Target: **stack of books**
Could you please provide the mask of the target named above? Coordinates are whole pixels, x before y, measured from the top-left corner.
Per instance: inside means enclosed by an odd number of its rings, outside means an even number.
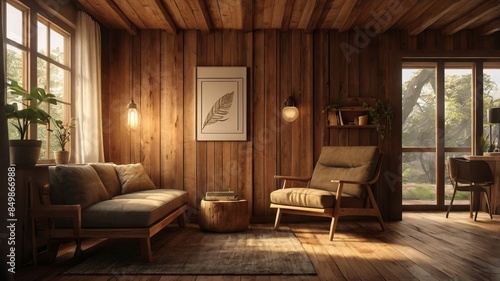
[[[210,192],[206,192],[206,196],[205,196],[204,200],[209,201],[232,200],[234,200],[234,201],[238,200],[237,194],[236,196],[234,193],[234,191],[212,191]]]

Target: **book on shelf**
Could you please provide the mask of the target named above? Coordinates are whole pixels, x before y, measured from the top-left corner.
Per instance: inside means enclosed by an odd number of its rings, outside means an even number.
[[[234,191],[228,190],[224,190],[226,191],[208,191],[206,192],[206,196],[233,196],[235,195]]]
[[[339,109],[338,113],[340,124],[340,125],[344,125],[343,119],[342,116],[341,112]]]
[[[230,200],[234,201],[238,200],[237,194],[236,196],[234,193],[234,191],[213,191],[211,192],[206,192],[206,195],[204,199],[207,201]]]

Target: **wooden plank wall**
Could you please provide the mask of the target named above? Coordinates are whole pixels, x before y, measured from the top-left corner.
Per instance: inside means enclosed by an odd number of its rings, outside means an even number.
[[[228,30],[205,33],[194,31],[182,31],[175,35],[157,30],[143,30],[136,36],[130,36],[125,31],[103,31],[103,57],[109,58],[103,62],[103,113],[105,159],[119,164],[142,162],[155,184],[162,187],[184,189],[190,194],[190,212],[195,215],[205,191],[229,187],[251,202],[251,215],[254,220],[271,220],[275,213],[269,207],[269,193],[279,186],[273,178],[274,174],[309,176],[323,144],[340,145],[379,145],[385,155],[383,176],[376,193],[383,216],[387,219],[401,219],[401,185],[400,181],[401,133],[400,111],[401,97],[400,59],[393,54],[403,50],[499,50],[498,36],[481,37],[466,31],[443,39],[438,32],[428,31],[414,38],[399,31],[391,31],[371,38],[361,45],[357,32],[318,31],[311,33],[296,31],[260,30],[251,32]],[[243,142],[195,142],[195,74],[196,66],[246,66],[248,70],[248,140]],[[326,116],[321,112],[325,105],[338,99],[378,97],[394,106],[395,114],[392,137],[380,142],[376,131],[367,129],[326,130]],[[126,107],[133,94],[142,116],[140,131],[130,132],[125,129]],[[283,122],[279,115],[284,102],[289,95],[294,95],[300,111],[299,119],[292,123]],[[348,45],[354,48],[347,60],[345,49]]]

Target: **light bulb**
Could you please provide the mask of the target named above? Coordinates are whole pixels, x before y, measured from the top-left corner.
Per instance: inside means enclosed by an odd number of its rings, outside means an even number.
[[[292,122],[297,119],[299,115],[299,111],[297,107],[293,106],[285,106],[282,110],[282,116],[284,120],[288,122]]]
[[[132,99],[131,104],[130,102],[128,106],[127,119],[127,128],[128,130],[133,131],[137,129],[139,127],[140,115],[136,105]]]

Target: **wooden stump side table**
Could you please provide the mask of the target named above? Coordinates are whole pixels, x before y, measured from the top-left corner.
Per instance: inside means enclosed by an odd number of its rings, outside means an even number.
[[[202,199],[201,202],[199,221],[200,228],[205,231],[218,232],[234,232],[246,230],[249,226],[248,205],[248,201],[243,199],[233,201],[229,200],[211,201]]]

